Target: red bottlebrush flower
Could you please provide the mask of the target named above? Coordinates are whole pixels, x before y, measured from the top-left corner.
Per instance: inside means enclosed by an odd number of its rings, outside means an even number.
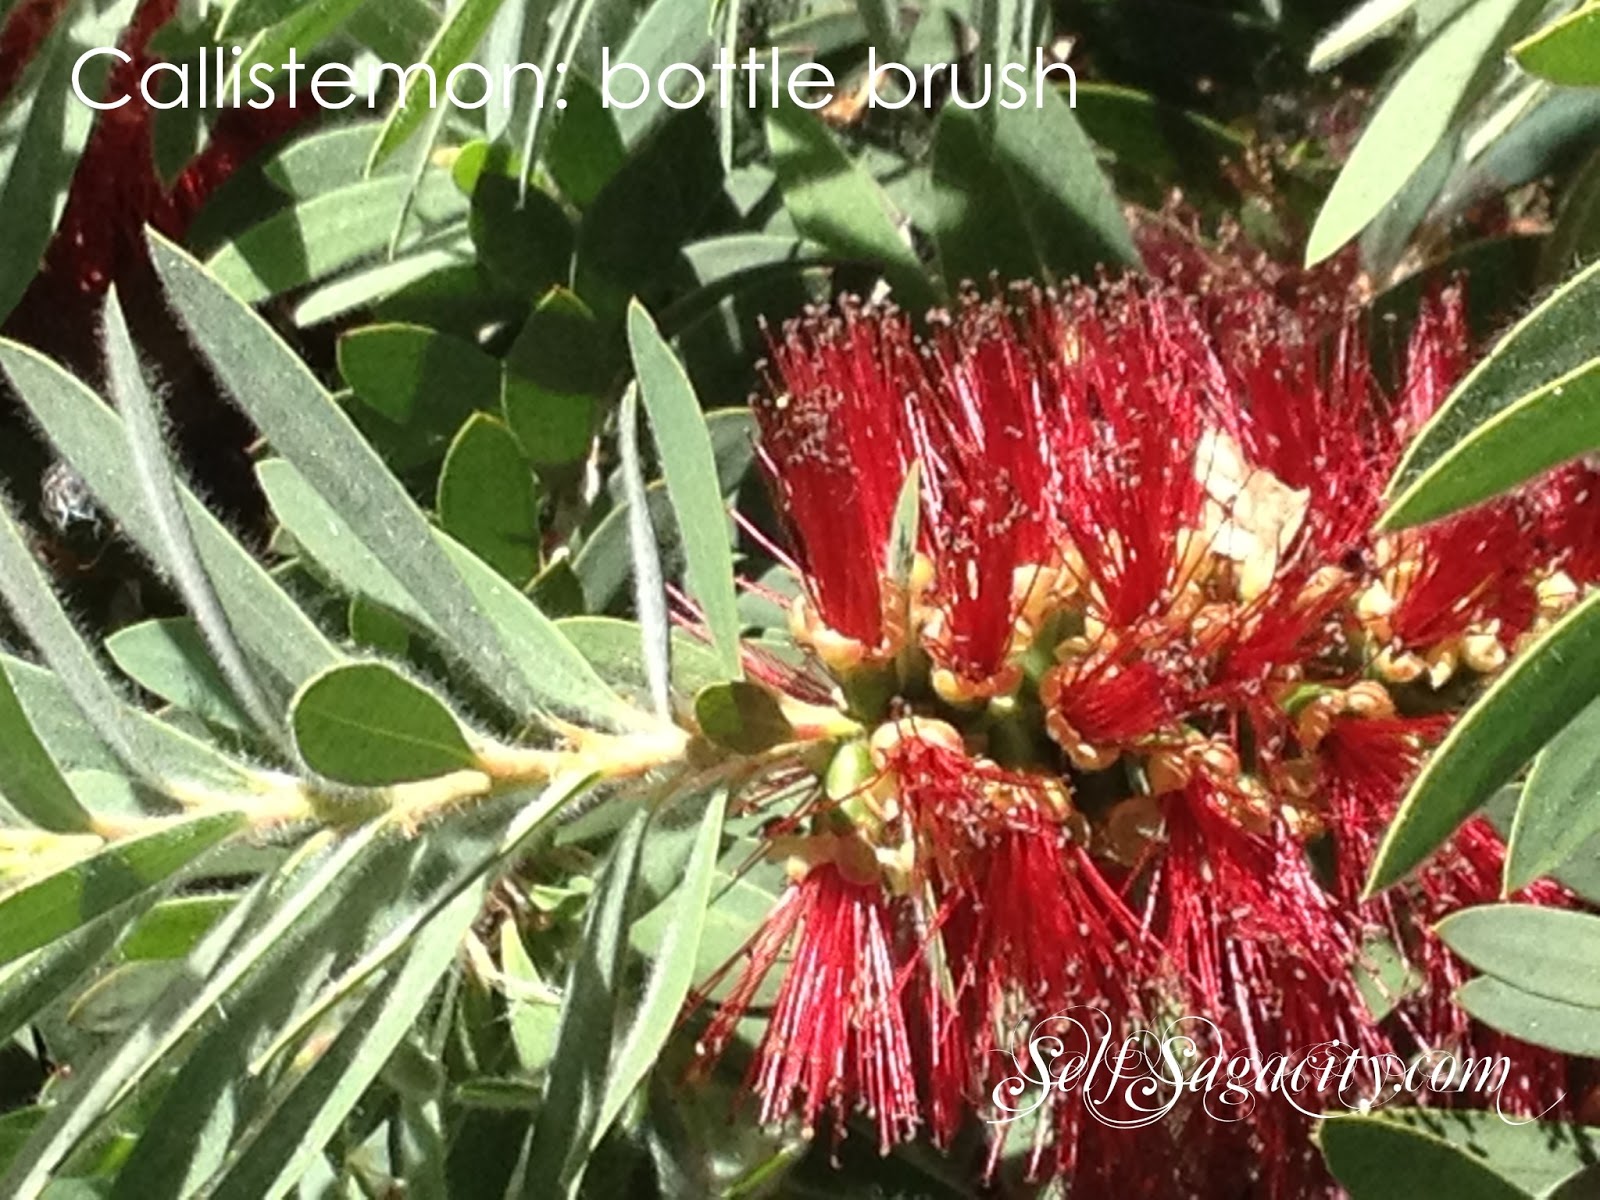
[[[826,1110],[842,1121],[859,1102],[876,1122],[884,1149],[914,1134],[918,1124],[917,1090],[900,1002],[900,985],[886,900],[875,884],[848,881],[835,864],[813,866],[787,893],[751,951],[755,967],[742,978],[706,1037],[712,1053],[719,1051],[765,975],[792,940],[793,954],[750,1078],[761,1099],[760,1119],[773,1122],[796,1107],[810,1130]]]
[[[837,319],[813,314],[775,338],[772,393],[756,400],[764,463],[791,536],[806,597],[793,623],[864,735],[838,748],[824,793],[773,840],[798,879],[751,946],[741,981],[712,1023],[712,1054],[788,945],[796,948],[754,1074],[766,1117],[871,1111],[885,1143],[925,1129],[941,1144],[989,1113],[1004,1056],[1025,1048],[1029,1029],[1075,1007],[1100,1011],[1119,1034],[1167,1012],[1208,1018],[1206,1041],[1266,1070],[1273,1056],[1330,1044],[1370,1054],[1492,1044],[1451,1000],[1462,969],[1428,930],[1447,911],[1494,897],[1502,852],[1492,830],[1473,822],[1415,879],[1371,902],[1359,898],[1378,840],[1410,778],[1451,717],[1400,715],[1449,707],[1448,680],[1491,676],[1535,625],[1577,598],[1568,570],[1591,551],[1584,526],[1557,524],[1555,491],[1582,486],[1576,469],[1530,492],[1410,534],[1376,537],[1369,530],[1403,445],[1440,404],[1466,357],[1460,295],[1450,291],[1422,308],[1402,389],[1386,397],[1339,297],[1291,286],[1303,309],[1283,308],[1249,271],[1193,300],[1148,282],[968,298],[920,339],[902,314],[849,305]],[[1306,1137],[1308,1119],[1260,1080],[1242,1089],[1221,1124],[1192,1096],[1175,1105],[1166,1125],[1138,1120],[1129,1099],[1052,1096],[1026,1162],[1089,1186],[1119,1177],[1130,1153],[1164,1180],[1200,1191],[1244,1162],[1261,1196],[1323,1195],[1331,1187]],[[1422,979],[1382,1021],[1366,1008],[1354,973],[1375,933],[1389,937]],[[893,510],[913,463],[921,492],[916,563],[905,580],[887,577]],[[1560,1064],[1542,1051],[1513,1047],[1520,1080],[1549,1083]],[[1532,898],[1561,904],[1560,890],[1540,884]]]

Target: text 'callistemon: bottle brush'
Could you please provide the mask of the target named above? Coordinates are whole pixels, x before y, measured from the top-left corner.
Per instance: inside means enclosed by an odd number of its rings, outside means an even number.
[[[1467,341],[1459,297],[1447,292],[1423,307],[1411,339],[1403,384],[1391,395],[1376,384],[1352,321],[1303,318],[1249,287],[1192,300],[1160,285],[1128,282],[966,299],[920,332],[893,308],[849,304],[790,323],[774,339],[767,391],[756,399],[760,447],[802,585],[790,625],[837,700],[869,733],[839,750],[810,799],[768,825],[771,853],[787,862],[790,886],[745,954],[701,1049],[718,1056],[769,973],[783,974],[750,1074],[764,1120],[798,1116],[807,1129],[865,1114],[885,1148],[916,1135],[947,1143],[967,1121],[993,1115],[989,1093],[1034,1023],[1081,1005],[1130,1026],[1195,1013],[1254,1056],[1335,1041],[1369,1052],[1508,1052],[1517,1066],[1502,1100],[1543,1110],[1563,1089],[1562,1060],[1472,1025],[1449,999],[1462,971],[1427,929],[1446,910],[1498,896],[1502,845],[1476,820],[1408,884],[1369,901],[1360,892],[1378,840],[1417,764],[1478,685],[1592,581],[1592,472],[1577,464],[1528,492],[1414,532],[1373,535],[1383,487],[1402,449],[1461,374]],[[1300,1112],[1266,1095],[1225,1116],[1179,1111],[1150,1128],[1124,1129],[1065,1095],[1031,1133],[1031,1169],[1136,1194],[1140,1177],[1174,1195],[1248,1172],[1265,1195],[1301,1195],[1325,1185]],[[1372,937],[1390,939],[1418,983],[1382,1023],[1369,1014],[1353,975]],[[1528,898],[1561,904],[1561,889],[1541,882]]]

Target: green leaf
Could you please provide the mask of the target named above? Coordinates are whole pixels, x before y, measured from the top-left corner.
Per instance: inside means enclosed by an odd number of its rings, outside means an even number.
[[[382,251],[409,198],[410,180],[403,177],[383,176],[348,185],[290,206],[249,229],[216,251],[206,264],[216,277],[243,301],[254,304],[325,278]],[[466,205],[445,173],[434,169],[424,177],[415,208],[425,227],[436,230],[466,215]]]
[[[558,620],[557,625],[561,631],[609,682],[622,689],[643,695],[649,688],[648,673],[642,654],[640,628],[635,622],[602,616],[577,616]],[[692,695],[722,679],[719,659],[704,643],[684,630],[672,630],[671,683],[678,692]]]
[[[707,215],[724,197],[724,178],[711,121],[702,107],[674,114],[631,152],[628,159],[586,209],[579,227],[573,278],[573,288],[604,322],[621,321],[631,297],[638,295],[663,302],[675,293],[670,282],[681,273],[681,247],[704,229]],[[678,0],[661,0],[672,6]]]
[[[303,364],[260,317],[227,293],[202,267],[171,244],[152,235],[152,255],[175,309],[224,385],[253,418],[269,440],[404,588],[438,631],[443,646],[510,708],[520,713],[575,704],[607,690],[545,624],[541,640],[520,643],[507,637],[474,578],[479,567],[493,577],[494,571],[463,550],[470,566],[431,530],[425,516]],[[535,609],[518,633],[542,621]],[[620,716],[620,700],[608,704],[614,720]],[[552,670],[552,657],[562,661],[563,670]],[[587,683],[580,698],[572,683]],[[544,653],[530,657],[531,645]]]
[[[627,153],[612,110],[604,107],[598,88],[581,74],[575,77],[569,68],[567,86],[563,97],[567,103],[550,135],[544,158],[545,165],[563,196],[580,209],[587,208],[625,162]]]
[[[766,122],[768,143],[785,206],[802,235],[844,258],[859,259],[881,267],[903,305],[912,311],[930,305],[937,297],[925,269],[901,230],[902,218],[868,172],[848,156],[815,114],[799,108],[783,107],[769,113]]]
[[[935,235],[947,287],[987,279],[993,271],[1008,279],[1089,277],[1098,266],[1134,265],[1139,259],[1117,200],[1074,113],[1054,91],[1045,93],[1043,108],[969,110],[951,104],[939,114],[935,137],[933,176],[937,195]]]
[[[1486,66],[1516,31],[1517,20],[1527,0],[1474,0],[1411,60],[1379,103],[1323,205],[1307,242],[1306,261],[1308,267],[1328,258],[1358,234],[1392,200],[1451,127],[1461,109],[1470,100]]]
[[[200,1193],[209,1200],[256,1200],[286,1196],[370,1087],[428,1003],[441,976],[452,966],[461,942],[478,915],[484,892],[482,886],[465,890],[413,937],[403,962],[367,996],[334,1041],[318,1057],[313,1067],[243,1134],[226,1163]]]
[[[189,954],[204,935],[237,904],[237,896],[224,893],[182,896],[162,901],[154,906],[133,925],[119,947],[120,956],[127,960],[143,960],[182,958]]]
[[[148,692],[219,727],[242,733],[250,730],[249,719],[235,702],[193,622],[187,618],[154,619],[122,628],[106,640],[106,650],[121,670]]]
[[[64,1016],[70,1025],[96,1037],[119,1036],[127,1031],[173,981],[178,967],[173,962],[144,960],[120,964],[101,976],[73,1002]]]
[[[162,551],[138,485],[127,468],[122,419],[80,382],[50,360],[20,344],[0,341],[0,365],[49,440],[81,476],[123,533],[154,561],[161,561]],[[270,667],[285,684],[285,696],[313,673],[339,662],[342,656],[252,555],[190,491],[180,491],[204,566],[239,636],[259,666]]]
[[[452,70],[469,60],[492,23],[502,0],[462,0],[440,26],[421,61],[431,70],[439,91],[436,100],[441,106],[447,103],[443,94],[446,79]],[[410,88],[403,84],[368,160],[367,168],[370,173],[415,133],[432,111],[429,104],[420,101],[410,102],[411,87],[425,87],[427,77],[420,72],[409,78]],[[460,90],[464,97],[476,96],[475,82]]]
[[[727,789],[717,789],[710,797],[689,859],[644,992],[628,1030],[616,1052],[598,1118],[590,1135],[591,1152],[596,1146],[648,1074],[675,1027],[695,979],[695,971],[717,865],[728,798]]]
[[[134,788],[126,769],[107,744],[85,723],[81,712],[60,679],[51,672],[0,653],[0,668],[5,672],[36,734],[77,790],[83,788],[86,776],[99,775],[120,785],[125,791]],[[280,781],[256,772],[227,757],[216,748],[139,709],[119,702],[119,717],[126,727],[134,729],[141,748],[164,779],[184,782],[202,792],[207,803],[223,797],[247,798],[275,790]]]
[[[1600,3],[1592,3],[1553,22],[1512,48],[1512,55],[1525,71],[1559,85],[1579,87],[1600,87]]]
[[[392,423],[447,440],[473,411],[494,411],[500,400],[500,366],[493,357],[467,341],[420,325],[393,323],[364,326],[345,332],[338,341],[337,357],[340,373],[357,398]]]
[[[671,631],[660,553],[651,524],[638,438],[638,386],[635,381],[625,391],[620,407],[618,445],[632,559],[635,601],[648,691],[655,713],[664,720],[671,720],[670,678],[671,674]]]
[[[1372,1114],[1373,1119],[1389,1121],[1450,1143],[1530,1193],[1540,1195],[1600,1157],[1600,1131],[1564,1121],[1509,1121],[1493,1109],[1385,1108]]]
[[[0,210],[6,214],[6,234],[0,241],[0,320],[10,314],[39,270],[41,258],[54,231],[68,189],[97,113],[77,101],[70,86],[74,64],[85,48],[109,44],[100,38],[116,38],[112,28],[78,19],[78,8],[63,11],[29,63],[10,66],[10,91],[0,109]],[[79,81],[85,95],[102,94],[109,58],[102,55],[87,62]],[[129,15],[125,6],[110,6],[109,18],[119,23]]]
[[[635,368],[686,555],[688,589],[699,605],[728,679],[742,678],[737,612],[728,516],[717,483],[715,460],[705,417],[682,365],[657,330],[648,312],[636,302],[629,311],[628,332]]]
[[[23,532],[13,519],[4,496],[0,494],[0,601],[40,652],[92,729],[137,779],[160,786],[145,752],[143,729],[126,720],[124,709],[87,643],[62,606]]]
[[[1460,987],[1455,994],[1455,1002],[1477,1020],[1521,1040],[1566,1054],[1600,1058],[1600,1009],[1570,1004],[1534,994],[1495,977],[1481,976]]]
[[[538,482],[523,458],[518,440],[502,422],[479,412],[464,425],[449,450],[439,479],[437,505],[440,522],[445,530],[517,586],[525,585],[537,571],[541,560]]]
[[[363,6],[364,0],[311,0],[288,7],[285,15],[258,31],[245,46],[233,65],[233,74],[229,78],[229,87],[241,87],[242,81],[251,80],[251,68],[258,64],[267,64],[274,78],[292,50],[302,60],[328,38],[342,29],[352,15]],[[330,99],[337,99],[338,92],[330,87]],[[246,86],[243,94],[250,94]]]
[[[625,601],[631,601],[632,554],[628,527],[630,506],[625,503],[609,511],[573,558],[573,570],[582,586],[585,609],[592,612],[620,611]],[[748,408],[714,410],[705,415],[717,468],[717,486],[726,498],[738,490],[749,470],[754,456],[753,422]],[[664,574],[672,578],[682,571],[683,552],[665,482],[657,480],[646,489],[651,522],[662,557]]]
[[[1307,69],[1316,72],[1338,64],[1376,40],[1393,32],[1420,0],[1365,0],[1317,40],[1309,57]]]
[[[83,981],[115,947],[119,938],[160,893],[154,889],[83,925],[0,972],[0,1040],[8,1040],[21,1028],[65,995],[76,992]],[[0,1172],[8,1169],[7,1163],[0,1159]]]
[[[62,833],[84,832],[92,828],[92,817],[76,799],[57,765],[40,739],[18,699],[4,664],[0,661],[0,745],[5,749],[0,755],[0,796],[28,821],[42,829]]]
[[[1476,435],[1509,413],[1515,426],[1517,408],[1531,404],[1535,410],[1555,404],[1557,413],[1566,396],[1553,394],[1553,389],[1584,374],[1600,356],[1600,325],[1591,318],[1600,301],[1600,265],[1599,261],[1571,278],[1516,324],[1462,380],[1409,447],[1389,486],[1390,510],[1380,521],[1383,528],[1397,528],[1426,519],[1442,505],[1428,500],[1434,471],[1449,471],[1452,458],[1472,443]],[[1572,386],[1575,395],[1593,391],[1593,374]],[[1480,457],[1469,449],[1466,462],[1469,469]],[[1494,463],[1481,465],[1493,479]],[[1503,449],[1505,440],[1492,434]],[[1582,453],[1580,445],[1569,454]]]
[[[1397,529],[1432,521],[1508,491],[1549,468],[1600,447],[1600,357],[1513,401],[1473,428],[1421,474],[1392,502],[1382,519],[1383,528]]]
[[[471,192],[470,232],[480,260],[491,274],[513,292],[532,297],[569,278],[575,231],[559,203],[536,187],[522,188],[520,168],[504,146],[483,147],[481,143],[468,147],[463,156],[475,151],[486,156]]]
[[[794,731],[774,696],[764,688],[747,682],[718,683],[702,690],[695,698],[695,716],[701,732],[711,741],[739,754],[754,755],[794,739]]]
[[[1523,991],[1552,1000],[1600,1010],[1600,918],[1579,912],[1508,903],[1474,907],[1449,915],[1437,927],[1438,934],[1458,956],[1480,971],[1510,983]]]
[[[1554,871],[1576,855],[1588,839],[1600,833],[1600,762],[1593,751],[1600,742],[1600,703],[1591,703],[1554,737],[1540,753],[1522,791],[1508,845],[1505,869],[1505,889],[1509,894]]]
[[[608,727],[623,728],[636,724],[643,716],[617,696],[548,618],[519,590],[509,585],[496,571],[441,531],[433,535],[468,588],[474,606],[498,633],[522,676],[536,683],[549,710]],[[357,539],[347,523],[288,463],[271,459],[256,470],[276,514],[303,549],[353,595],[373,600],[443,642],[448,638],[432,614],[423,608],[377,555]]]
[[[379,786],[435,777],[475,766],[477,759],[460,724],[443,702],[390,667],[377,663],[360,663],[331,669],[310,682],[295,699],[292,714],[293,730],[298,748],[310,768],[331,780],[359,786]]]
[[[177,820],[152,833],[109,844],[98,853],[0,896],[0,964],[8,963],[79,928],[165,880],[248,823],[244,813],[234,811]]]
[[[364,179],[363,168],[381,124],[375,121],[360,121],[311,132],[295,139],[262,163],[262,174],[292,199],[303,200],[360,182]]]
[[[543,1102],[528,1154],[523,1193],[528,1199],[575,1195],[592,1145],[610,1065],[627,948],[628,919],[649,813],[639,810],[614,842],[605,872],[590,902],[583,931],[582,948],[574,957],[564,989],[556,1047],[547,1076]]]
[[[542,297],[505,356],[503,414],[530,461],[538,465],[573,463],[589,453],[600,399],[614,373],[600,328],[589,308],[570,290],[556,286]]]
[[[1572,177],[1565,190],[1555,222],[1541,254],[1541,277],[1551,280],[1563,278],[1577,268],[1600,259],[1600,148],[1596,150]]]
[[[106,295],[104,315],[104,347],[111,392],[123,419],[131,464],[162,545],[168,576],[201,634],[229,694],[236,698],[255,730],[285,750],[282,713],[247,658],[203,564],[181,496],[163,429],[164,410],[150,393],[114,287]]]
[[[1509,782],[1533,755],[1593,700],[1600,689],[1600,594],[1588,598],[1523,652],[1454,726],[1415,780],[1392,821],[1377,854],[1366,886],[1369,893],[1388,887],[1420,863],[1501,786]]]
[[[1379,1116],[1339,1115],[1324,1121],[1320,1128],[1321,1146],[1332,1174],[1348,1191],[1351,1200],[1408,1200],[1425,1195],[1447,1195],[1465,1200],[1527,1200],[1527,1194],[1469,1153],[1445,1140]]]

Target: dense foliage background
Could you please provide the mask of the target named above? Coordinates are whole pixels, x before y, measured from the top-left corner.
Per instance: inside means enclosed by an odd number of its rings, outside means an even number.
[[[0,360],[11,385],[0,399],[0,594],[0,972],[0,1194],[8,1196],[950,1195],[1035,1193],[1011,1161],[979,1185],[977,1144],[876,1155],[869,1137],[831,1146],[739,1118],[740,1061],[691,1083],[683,999],[751,936],[784,883],[781,866],[752,861],[756,820],[725,817],[733,774],[595,781],[606,763],[542,786],[516,753],[530,713],[625,731],[651,706],[697,711],[703,731],[738,750],[765,711],[722,681],[729,634],[792,655],[774,594],[795,589],[759,538],[729,532],[725,504],[773,532],[744,404],[765,349],[762,325],[843,293],[888,293],[917,312],[987,278],[1054,280],[1132,268],[1163,229],[1220,254],[1265,251],[1289,295],[1317,261],[1357,298],[1384,371],[1428,288],[1464,277],[1475,335],[1498,347],[1408,459],[1386,521],[1399,528],[1461,509],[1600,445],[1600,6],[1526,0],[1108,0],[789,3],[785,0],[197,0],[12,0],[0,38]],[[1375,882],[1397,879],[1484,803],[1512,829],[1508,886],[1550,874],[1599,903],[1600,609],[1587,600],[1481,697],[1406,801]],[[85,47],[121,43],[138,61],[238,43],[248,62],[331,61],[566,63],[541,109],[384,108],[92,113],[70,99],[65,80]],[[1423,1162],[1434,1195],[1596,1195],[1597,1143],[1577,1127],[1409,1123],[1399,1116],[1340,1122],[1324,1148],[1355,1197],[1421,1195],[1393,1164]],[[1454,948],[1495,982],[1473,1011],[1487,1023],[1572,1055],[1600,1055],[1600,923],[1506,906],[1462,925]],[[646,68],[709,59],[721,45],[828,62],[849,93],[823,112],[601,107],[596,81],[601,48]],[[861,99],[868,42],[911,66],[1047,54],[1077,69],[1076,106],[969,111],[946,101],[873,111]],[[493,757],[455,717],[494,732],[503,785],[486,798],[445,784]],[[662,581],[699,601],[712,647],[667,628]],[[734,564],[766,590],[733,593]]]

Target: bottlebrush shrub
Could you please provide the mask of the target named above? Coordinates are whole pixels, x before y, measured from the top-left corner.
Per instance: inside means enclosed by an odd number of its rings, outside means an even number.
[[[0,521],[0,592],[47,667],[0,662],[1,789],[21,820],[2,834],[0,1032],[56,1027],[58,1006],[144,964],[149,998],[85,1044],[22,1123],[0,1195],[35,1196],[54,1178],[113,1178],[116,1195],[278,1195],[383,1152],[388,1179],[443,1171],[499,1194],[619,1194],[597,1146],[643,1120],[631,1099],[684,1020],[702,1074],[747,1048],[745,1117],[837,1142],[860,1115],[881,1149],[925,1137],[957,1152],[1035,1024],[1074,1006],[1096,1007],[1119,1031],[1191,1014],[1213,1023],[1200,1044],[1263,1056],[1334,1041],[1372,1053],[1508,1054],[1505,1110],[1542,1112],[1577,1085],[1566,1059],[1473,1024],[1451,1001],[1466,972],[1431,931],[1446,912],[1498,896],[1502,845],[1475,819],[1407,883],[1369,898],[1362,886],[1403,787],[1466,699],[1595,581],[1588,467],[1418,531],[1372,535],[1382,483],[1465,364],[1459,297],[1446,293],[1423,310],[1399,394],[1382,395],[1350,330],[1332,336],[1248,286],[1190,299],[1148,282],[969,298],[918,333],[904,313],[853,303],[780,331],[755,419],[798,590],[786,645],[740,639],[726,518],[693,391],[642,308],[628,322],[639,385],[623,399],[620,441],[627,494],[644,499],[636,407],[643,398],[683,540],[688,625],[711,649],[667,635],[658,551],[640,520],[633,551],[643,625],[558,623],[428,519],[273,330],[182,251],[153,238],[153,267],[194,346],[273,448],[259,475],[307,570],[421,644],[428,673],[338,640],[206,510],[171,471],[151,394],[113,293],[103,343],[115,410],[38,352],[0,343],[0,365],[43,431],[191,608],[167,655],[135,676],[186,711],[149,714],[128,703],[56,600],[13,514]],[[1185,1101],[1160,1123],[1122,1129],[1129,1098],[1054,1097],[1025,1135],[1023,1166],[1088,1194],[1307,1195],[1330,1187],[1298,1110],[1265,1093],[1218,1113]],[[717,973],[699,972],[719,870],[753,833],[758,857],[784,864],[788,883]],[[644,974],[635,969],[640,909],[667,894]],[[468,1016],[503,1001],[512,1044]],[[1562,888],[1538,881],[1523,898],[1565,907]],[[444,1111],[456,1140],[420,1145]],[[976,1171],[1008,1152],[1002,1132]],[[1379,946],[1402,970],[1376,971]]]

